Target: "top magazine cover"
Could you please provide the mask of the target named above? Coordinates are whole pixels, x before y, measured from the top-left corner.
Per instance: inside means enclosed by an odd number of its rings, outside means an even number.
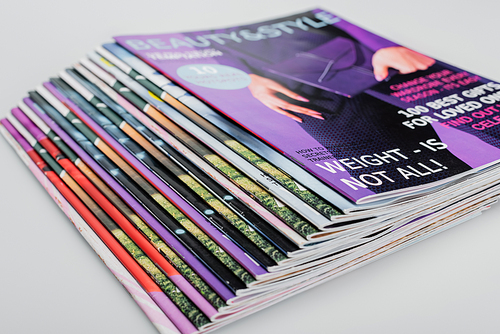
[[[259,23],[218,30],[184,33],[115,37],[116,41],[188,91],[245,128],[356,203],[365,203],[439,185],[495,163],[500,157],[499,127],[500,121],[500,84],[449,65],[375,35],[321,9]]]

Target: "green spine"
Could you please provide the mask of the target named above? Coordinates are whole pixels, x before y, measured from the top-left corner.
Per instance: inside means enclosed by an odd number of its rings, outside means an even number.
[[[137,228],[148,238],[159,252],[164,255],[169,262],[205,297],[217,310],[227,305],[188,265],[168,246],[167,246],[163,240],[145,223],[137,216],[132,213],[129,217]]]
[[[247,148],[237,141],[235,140],[228,140],[224,143],[261,170],[275,178],[278,182],[300,198],[310,206],[327,218],[330,219],[335,216],[342,215],[342,213],[326,202],[305,188],[301,189],[295,181]]]
[[[179,177],[188,187],[194,191],[208,203],[213,208],[225,218],[251,241],[273,259],[277,263],[287,258],[284,254],[275,247],[254,230],[226,206],[189,175],[184,174]]]
[[[199,328],[211,322],[178,288],[170,281],[166,275],[161,272],[144,252],[120,229],[114,229],[112,233],[152,278],[166,295],[176,304],[184,315],[198,328]]]
[[[302,219],[299,215],[283,204],[278,202],[275,198],[262,188],[252,181],[243,175],[218,156],[214,154],[205,155],[205,158],[214,166],[243,188],[249,192],[259,200],[263,205],[283,219],[287,224],[304,237],[320,232],[317,228],[308,222]]]
[[[157,194],[152,196],[161,206],[195,237],[214,255],[227,267],[246,284],[252,283],[255,279],[240,265],[216,243],[170,202],[166,198],[159,194]]]

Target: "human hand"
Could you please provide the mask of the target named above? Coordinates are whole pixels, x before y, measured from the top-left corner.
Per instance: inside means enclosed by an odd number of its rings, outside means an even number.
[[[388,77],[388,68],[393,68],[400,71],[398,73],[405,74],[412,73],[418,70],[425,70],[434,64],[436,60],[416,52],[407,48],[397,46],[399,47],[390,47],[377,50],[372,58],[372,65],[374,69],[374,74],[377,81],[381,81]]]
[[[252,95],[258,100],[269,108],[298,122],[302,123],[302,119],[284,110],[291,111],[320,119],[324,119],[319,112],[299,106],[293,104],[279,98],[275,94],[280,93],[298,101],[305,102],[310,102],[307,99],[295,93],[274,81],[251,73],[250,76],[252,81],[248,87]]]

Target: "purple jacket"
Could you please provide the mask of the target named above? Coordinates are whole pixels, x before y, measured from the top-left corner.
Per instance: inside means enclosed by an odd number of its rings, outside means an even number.
[[[181,34],[197,44],[201,48],[207,47],[210,43],[214,48],[223,52],[224,56],[217,59],[219,63],[237,68],[249,73],[260,73],[264,67],[284,61],[297,53],[311,50],[338,37],[347,38],[367,48],[373,53],[379,49],[398,45],[394,43],[319,9],[312,11],[269,21],[264,24],[260,23],[224,29],[210,31]]]

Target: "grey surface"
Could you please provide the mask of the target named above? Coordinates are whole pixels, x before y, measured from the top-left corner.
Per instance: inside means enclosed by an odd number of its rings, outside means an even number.
[[[321,6],[371,30],[402,44],[475,73],[500,81],[498,29],[497,17],[500,7],[497,1],[412,1],[318,1],[314,4],[303,1],[144,1],[104,1],[88,0],[84,2],[54,0],[50,1],[2,1],[0,5],[0,21],[2,73],[0,111],[2,117],[31,89],[81,57],[95,45],[110,40],[110,36],[122,34],[184,31],[240,24],[288,14],[317,6]],[[500,267],[497,262],[500,252],[500,206],[497,205],[480,217],[374,263],[230,325],[215,333],[274,333],[495,333],[499,331],[498,302],[500,298]],[[122,287],[42,188],[3,138],[0,142],[0,250],[0,333],[156,333],[154,328]]]

